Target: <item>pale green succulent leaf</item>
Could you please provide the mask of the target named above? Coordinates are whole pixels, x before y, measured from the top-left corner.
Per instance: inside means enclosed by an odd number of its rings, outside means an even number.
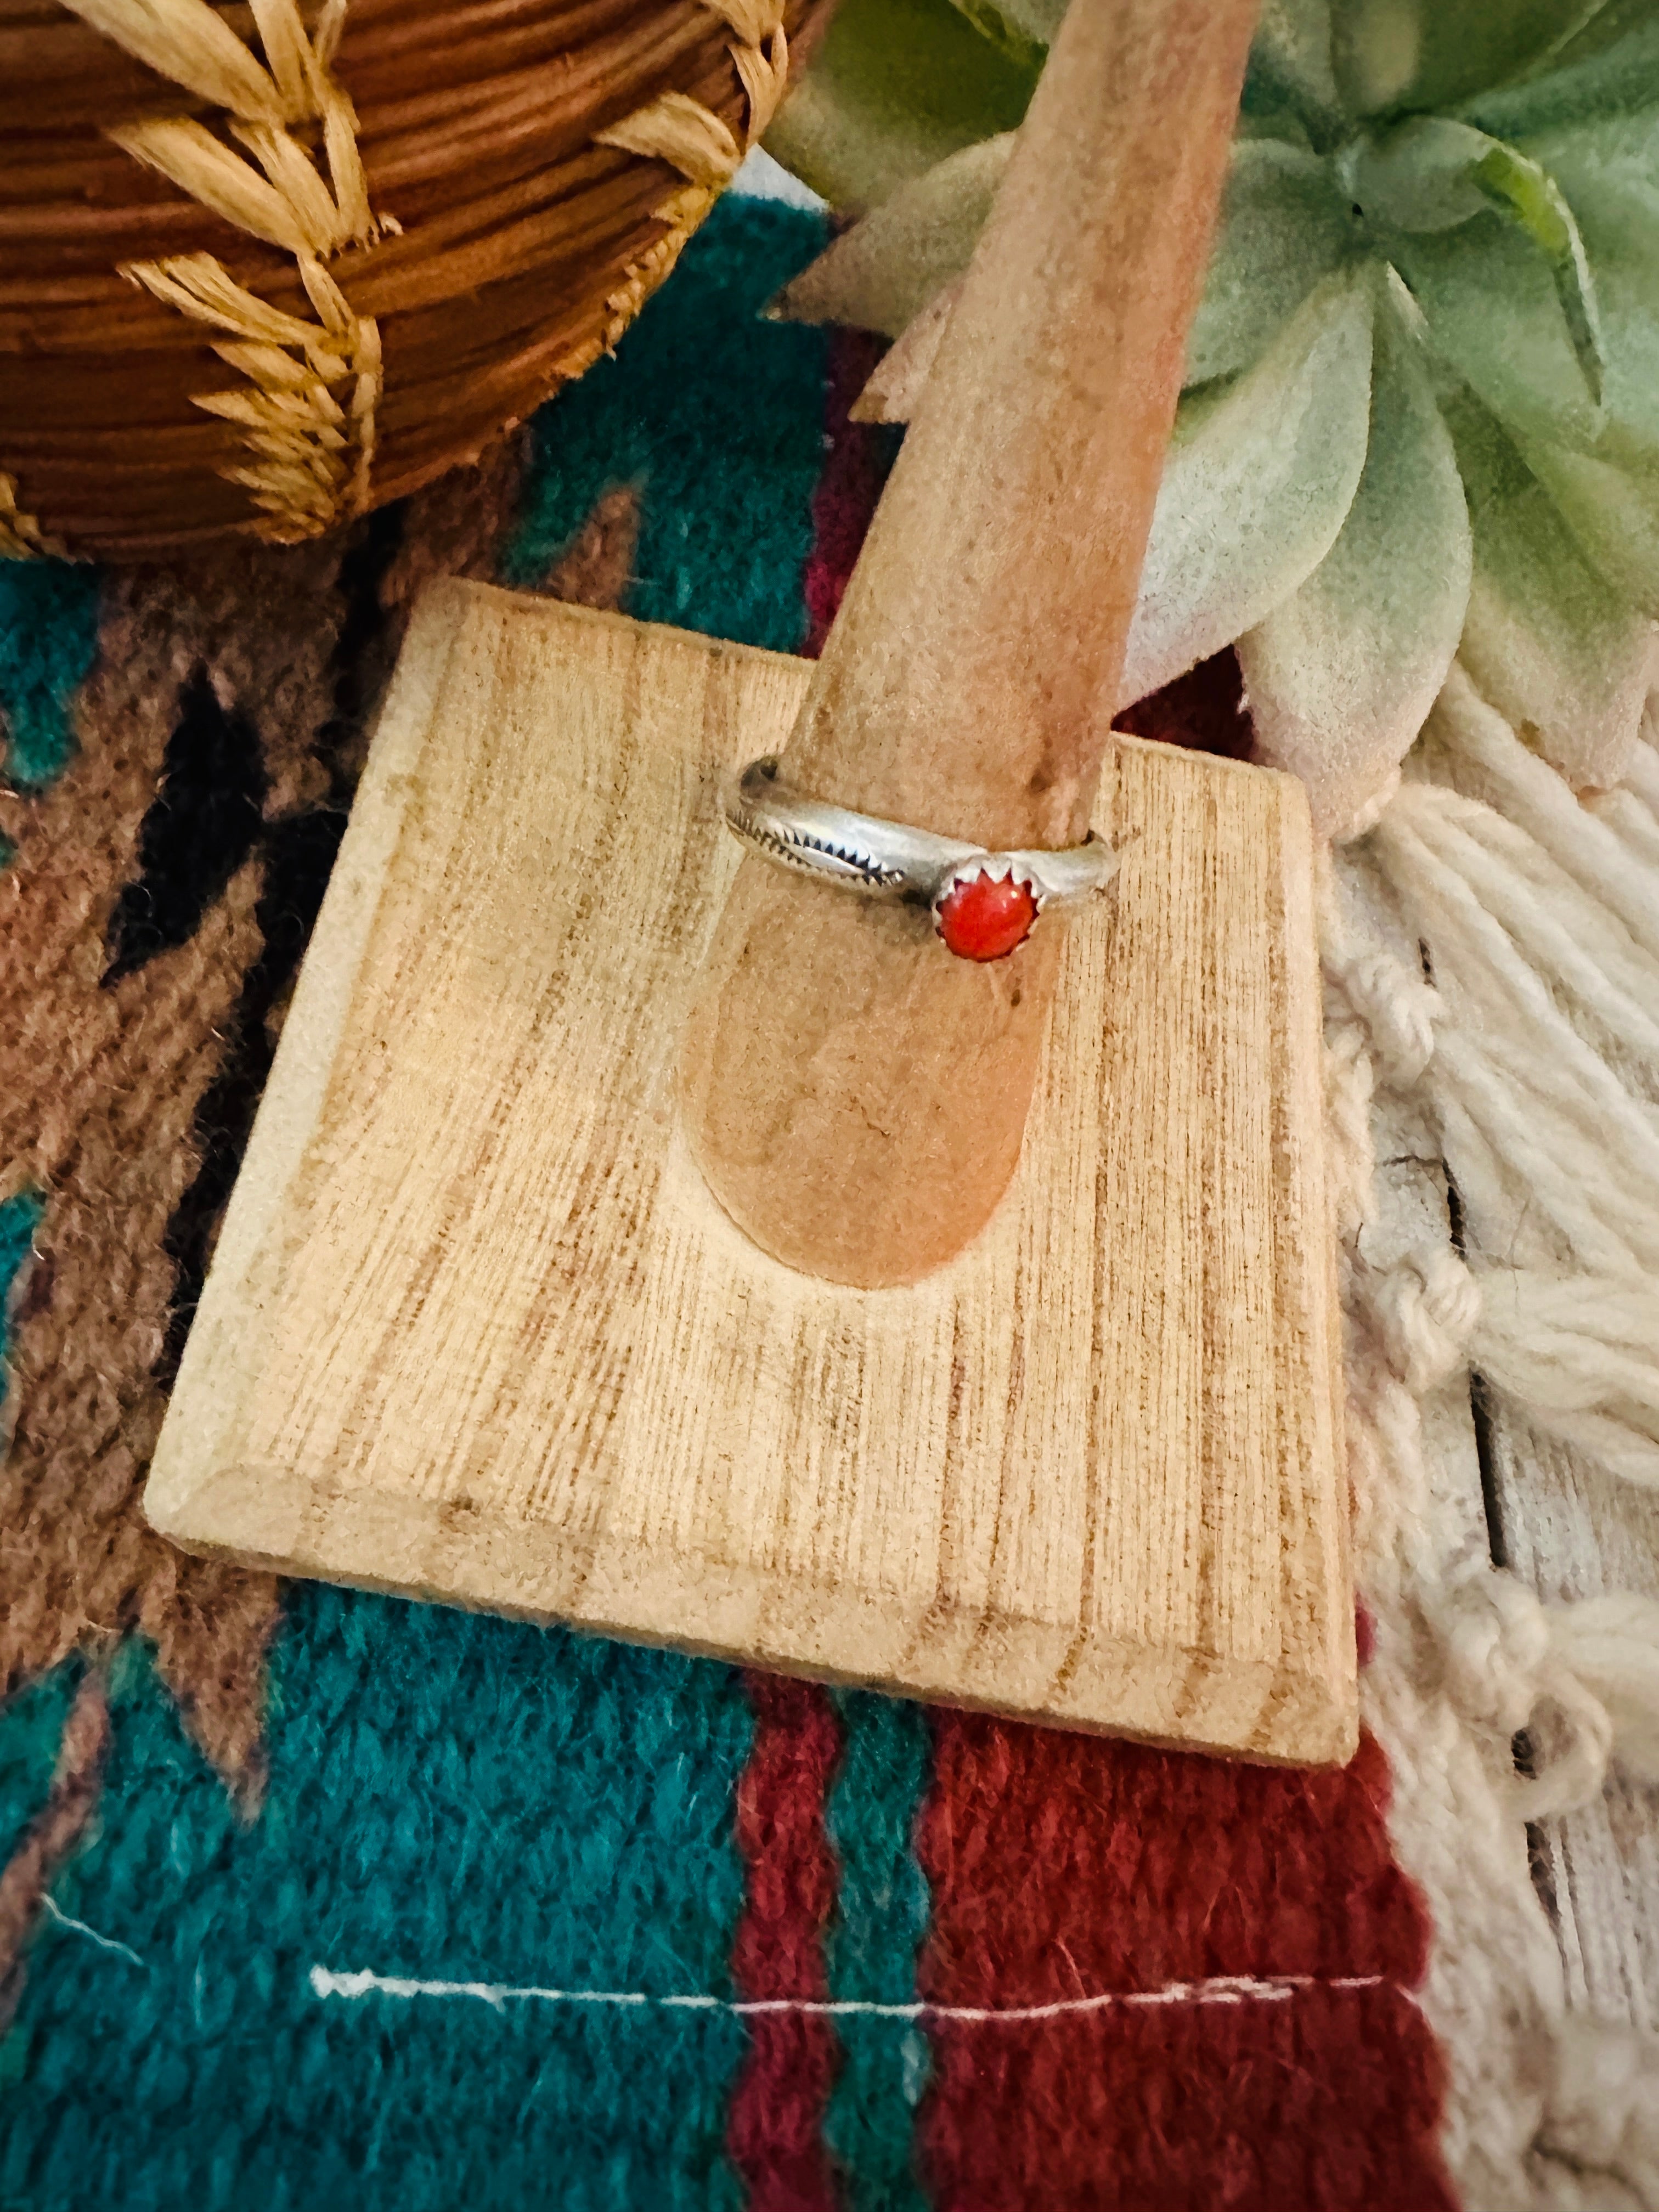
[[[1475,556],[1461,657],[1481,692],[1577,787],[1617,781],[1638,736],[1652,671],[1655,625],[1589,561],[1558,507],[1498,420],[1470,394],[1443,404],[1469,501]]]
[[[1302,131],[1323,148],[1334,143],[1341,133],[1343,111],[1332,67],[1331,0],[1265,0],[1247,70],[1243,100],[1243,119],[1275,120],[1282,116],[1293,117]]]
[[[1649,460],[1659,453],[1659,107],[1638,116],[1610,118],[1604,126],[1578,126],[1550,135],[1547,163],[1572,205],[1595,274],[1605,367],[1604,393],[1608,428],[1595,449],[1605,455],[1630,447]]]
[[[1066,10],[1067,0],[998,0],[998,5],[1014,27],[1030,39],[1046,47],[1052,45]]]
[[[1590,562],[1615,591],[1650,617],[1659,617],[1659,455],[1636,465],[1546,444],[1522,441],[1520,447],[1534,475],[1547,492]]]
[[[1602,290],[1604,337],[1608,366],[1606,392],[1609,428],[1596,449],[1612,457],[1628,448],[1646,461],[1659,457],[1659,289],[1650,283],[1627,285],[1615,271],[1604,274]]]
[[[1447,232],[1387,234],[1390,256],[1425,313],[1434,348],[1493,410],[1530,435],[1589,447],[1602,432],[1606,415],[1595,386],[1588,381],[1571,326],[1563,309],[1557,268],[1516,222],[1487,210]]]
[[[779,295],[769,311],[780,319],[816,323],[836,322],[898,337],[933,299],[966,270],[1012,154],[1016,134],[1006,132],[951,155],[921,177],[906,184],[837,239]]]
[[[1005,53],[1016,65],[1027,71],[1040,70],[1053,33],[1051,30],[1040,36],[1029,20],[1035,10],[1003,0],[951,0],[953,3],[975,29]]]
[[[1383,786],[1414,740],[1455,659],[1468,605],[1471,560],[1470,527],[1456,458],[1417,343],[1396,306],[1385,297],[1376,314],[1368,447],[1354,499],[1332,548],[1303,584],[1237,642],[1261,758],[1303,777],[1321,830],[1338,830]]]
[[[1255,625],[1303,583],[1335,543],[1364,466],[1370,406],[1373,293],[1370,283],[1339,273],[1304,301],[1258,362],[1231,386],[1201,392],[1183,402],[1166,459],[1127,646],[1122,698],[1131,701],[1154,690]]]
[[[1477,169],[1496,141],[1467,124],[1443,117],[1419,116],[1353,141],[1339,162],[1349,191],[1369,221],[1413,233],[1431,233],[1458,227],[1491,204],[1477,179]]]
[[[1651,256],[1654,246],[1654,223],[1659,217],[1659,104],[1646,108],[1565,125],[1528,137],[1520,149],[1551,174],[1570,204],[1593,259],[1597,261],[1635,235],[1644,240]]]
[[[1659,283],[1638,250],[1618,259],[1599,258],[1598,288],[1607,367],[1605,393],[1608,428],[1595,449],[1607,458],[1627,451],[1648,461],[1659,456]],[[1659,247],[1659,240],[1650,237],[1650,245]]]
[[[1650,0],[1616,0],[1600,9],[1564,46],[1540,58],[1539,65],[1484,89],[1473,89],[1456,111],[1462,118],[1511,143],[1529,141],[1535,134],[1651,107],[1659,98],[1659,15]]]
[[[1518,74],[1583,24],[1587,0],[1333,0],[1333,59],[1336,80],[1347,112],[1358,117],[1441,109]]]
[[[1459,228],[1489,207],[1514,226],[1547,267],[1562,321],[1592,409],[1601,402],[1605,364],[1594,280],[1577,220],[1558,183],[1538,161],[1462,122],[1443,117],[1416,117],[1378,136],[1358,142],[1341,164],[1354,198],[1373,226],[1421,236]]]
[[[1421,70],[1424,10],[1420,0],[1333,0],[1333,66],[1344,112],[1355,118],[1388,112],[1401,105]]]
[[[1357,242],[1354,218],[1335,189],[1329,165],[1306,149],[1270,139],[1241,139],[1235,143],[1203,296],[1188,333],[1185,378],[1189,385],[1233,374],[1258,358],[1277,330],[1317,283],[1341,265]]]
[[[1622,40],[1650,10],[1651,0],[1577,0],[1577,7],[1570,7],[1559,30],[1518,68],[1500,75],[1498,82],[1506,87],[1529,83],[1599,53]]]
[[[856,215],[880,204],[902,185],[922,175],[950,154],[1019,125],[1036,78],[1036,69],[1023,67],[974,28],[950,0],[841,0],[820,45],[764,137],[767,151],[836,208]]]
[[[1604,358],[1595,290],[1583,241],[1572,210],[1555,180],[1537,163],[1502,142],[1494,141],[1474,167],[1474,179],[1480,191],[1498,210],[1515,220],[1549,263],[1564,320],[1592,401],[1599,407],[1603,398]]]

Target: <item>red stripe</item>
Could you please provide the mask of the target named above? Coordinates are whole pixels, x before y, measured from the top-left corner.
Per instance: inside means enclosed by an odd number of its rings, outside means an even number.
[[[935,2027],[935,2078],[917,2124],[937,2212],[1066,2212],[1073,2207],[1123,2212],[1298,2212],[1397,2204],[1431,2212],[1455,2204],[1435,2148],[1441,2082],[1438,2046],[1404,1988],[1421,1978],[1430,1930],[1419,1899],[1392,1860],[1385,1825],[1387,1766],[1370,1739],[1344,1771],[1285,1773],[941,1711],[936,1717],[936,1781],[919,1826],[918,1855],[933,1887],[933,1920],[919,1978],[924,1996],[940,2004],[1001,2007],[1232,1976],[1385,1976],[1390,1986],[1356,1990],[1313,1988],[1273,2001],[1130,2008],[1044,2022]]]
[[[1455,2203],[1421,2138],[1420,2113],[1437,2098],[1437,2062],[1407,1999],[1385,1992],[1321,1992],[1277,2005],[1109,2014],[1031,2028],[946,2032],[935,2040],[935,2081],[921,2122],[934,2212],[1293,2212],[1293,2208],[1367,2208],[1369,2212],[1439,2212]]]
[[[829,1994],[822,1938],[836,1894],[836,1869],[823,1821],[826,1796],[840,1749],[840,1726],[827,1692],[816,1686],[754,1672],[744,1676],[756,1718],[755,1742],[737,1792],[736,1839],[747,1871],[746,1903],[734,1937],[731,1972],[741,1999],[822,1999]],[[821,2129],[839,2051],[832,2024],[823,2017],[763,2015],[749,2022],[752,2046],[736,2081],[728,2115],[726,2148],[746,2187],[750,2212],[835,2212],[836,2199]]]
[[[836,328],[830,335],[825,416],[826,459],[812,502],[814,543],[804,578],[804,594],[809,618],[809,634],[803,652],[814,659],[820,653],[851,574],[886,479],[895,447],[892,432],[849,421],[848,411],[887,348],[887,340],[862,331]]]

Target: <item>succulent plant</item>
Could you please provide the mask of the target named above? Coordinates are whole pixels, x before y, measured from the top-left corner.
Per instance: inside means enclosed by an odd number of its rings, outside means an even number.
[[[1579,786],[1615,781],[1643,720],[1659,616],[1659,0],[1269,0],[1249,70],[1227,185],[1129,642],[1124,699],[1139,697],[1231,642],[1237,647],[1261,756],[1303,774],[1326,828],[1348,828],[1389,784],[1457,654],[1486,696]],[[1032,82],[1061,9],[1050,0],[846,0],[812,72],[768,143],[856,222],[781,297],[779,313],[883,330],[899,341],[875,379],[869,411],[906,416],[1013,143],[1006,108]],[[959,71],[944,102],[921,64],[929,32],[954,52],[981,50],[979,130]],[[905,21],[904,67],[882,66],[894,16]]]

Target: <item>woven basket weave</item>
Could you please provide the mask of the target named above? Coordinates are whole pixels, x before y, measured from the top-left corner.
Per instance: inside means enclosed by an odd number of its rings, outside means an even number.
[[[0,553],[134,556],[234,531],[295,541],[416,488],[466,458],[612,346],[768,121],[785,84],[791,40],[827,14],[830,0],[275,0],[216,8],[206,0],[0,0]]]

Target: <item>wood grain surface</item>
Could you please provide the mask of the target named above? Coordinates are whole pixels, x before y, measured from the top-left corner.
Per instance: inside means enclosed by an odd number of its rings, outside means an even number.
[[[792,1273],[757,1249],[712,1200],[683,1140],[675,1072],[697,967],[738,858],[717,821],[716,774],[787,730],[811,674],[801,661],[451,583],[425,599],[411,629],[191,1336],[146,1497],[155,1527],[184,1545],[329,1577],[1057,1721],[1285,1760],[1340,1759],[1355,1742],[1354,1656],[1332,1249],[1324,1213],[1319,1012],[1306,800],[1290,778],[1127,739],[1110,749],[1095,821],[1125,851],[1117,896],[1070,928],[1019,1174],[988,1229],[956,1262],[914,1288],[860,1292]]]

